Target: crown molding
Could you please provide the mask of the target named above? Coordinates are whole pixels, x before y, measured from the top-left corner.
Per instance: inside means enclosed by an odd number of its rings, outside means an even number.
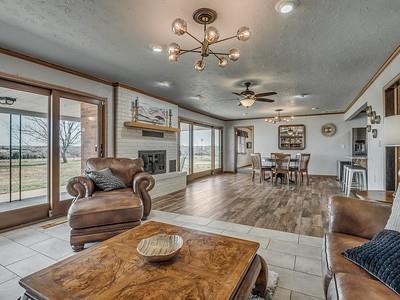
[[[112,86],[112,81],[111,81],[95,76],[70,68],[54,63],[49,62],[45,60],[35,57],[8,49],[0,47],[0,54],[4,54],[21,59],[27,61],[35,63],[49,68],[58,70],[67,73],[84,78],[90,80],[98,82],[103,84]]]
[[[119,87],[123,88],[154,98],[171,104],[176,105],[179,107],[195,113],[196,113],[215,119],[222,121],[228,121],[228,120],[212,114],[191,108],[188,107],[168,98],[162,97],[148,92],[131,86],[127,84],[116,82],[112,84],[115,87]]]
[[[281,115],[282,118],[288,117],[288,118],[293,116],[294,117],[311,117],[315,116],[332,115],[337,115],[346,113],[343,111],[339,111],[341,112],[329,112],[323,113],[307,114],[289,115]],[[254,120],[265,119],[269,118],[273,118],[275,116],[267,116],[263,117],[255,117],[251,118],[251,117],[247,118],[231,119],[225,121],[239,121]]]
[[[235,121],[257,119],[263,119],[268,117],[228,119],[199,110],[187,107],[184,105],[180,104],[176,101],[160,96],[142,90],[131,86],[127,84],[115,82],[92,75],[70,68],[29,55],[12,50],[0,47],[0,53],[38,64],[49,68],[54,69],[90,80],[98,82],[106,85],[125,88],[134,91],[178,106],[189,111],[222,121]],[[344,112],[325,113],[315,114],[309,114],[295,115],[295,117],[302,117],[337,114],[342,114],[348,111],[365,92],[375,81],[389,65],[400,53],[400,44],[390,55],[383,64],[382,64],[347,107]]]

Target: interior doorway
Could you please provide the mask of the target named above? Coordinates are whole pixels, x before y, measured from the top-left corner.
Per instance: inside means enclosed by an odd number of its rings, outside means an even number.
[[[254,126],[238,126],[234,128],[235,153],[234,156],[235,157],[234,162],[234,170],[236,174],[236,172],[247,173],[251,172],[251,154],[254,153]]]

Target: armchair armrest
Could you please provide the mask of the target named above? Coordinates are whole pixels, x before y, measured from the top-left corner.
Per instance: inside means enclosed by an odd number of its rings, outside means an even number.
[[[133,192],[138,195],[142,201],[143,207],[143,219],[146,219],[149,214],[150,214],[151,208],[151,198],[148,192],[154,187],[155,183],[154,177],[152,176],[148,173],[144,172],[140,172],[135,175],[133,181]]]
[[[70,179],[69,180],[66,187],[67,191],[70,195],[74,197],[74,201],[75,200],[86,197],[91,197],[92,194],[94,190],[94,184],[92,180],[88,178],[82,176],[78,176]]]
[[[384,229],[391,212],[391,205],[389,204],[363,200],[341,196],[332,196],[329,200],[329,231],[334,232],[348,234],[364,238],[371,239],[375,234]]]

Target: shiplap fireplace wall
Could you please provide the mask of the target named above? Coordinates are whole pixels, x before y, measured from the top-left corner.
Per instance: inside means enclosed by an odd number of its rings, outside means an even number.
[[[177,143],[178,133],[172,132],[164,132],[163,137],[153,137],[143,136],[141,128],[125,128],[124,122],[132,120],[131,104],[138,97],[140,103],[146,103],[164,109],[170,109],[172,113],[171,127],[178,127],[178,106],[131,90],[123,87],[118,86],[116,91],[117,97],[116,105],[115,140],[115,149],[116,157],[138,158],[139,151],[166,151],[166,173],[154,175],[156,182],[156,186],[152,194],[153,197],[163,195],[186,187],[186,173],[176,172],[171,172],[170,167],[170,160],[177,160],[178,148]]]

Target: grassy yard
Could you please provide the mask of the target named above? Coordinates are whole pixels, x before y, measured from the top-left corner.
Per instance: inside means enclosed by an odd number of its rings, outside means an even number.
[[[21,174],[21,187],[22,191],[26,191],[44,188],[47,188],[47,176],[48,168],[46,159],[22,159]],[[60,177],[60,185],[64,186],[70,178],[81,174],[80,158],[74,160],[70,159],[68,163],[61,164]],[[0,160],[0,194],[9,193],[9,184],[10,168],[8,160]],[[19,189],[19,160],[12,160],[12,192],[17,192]]]

